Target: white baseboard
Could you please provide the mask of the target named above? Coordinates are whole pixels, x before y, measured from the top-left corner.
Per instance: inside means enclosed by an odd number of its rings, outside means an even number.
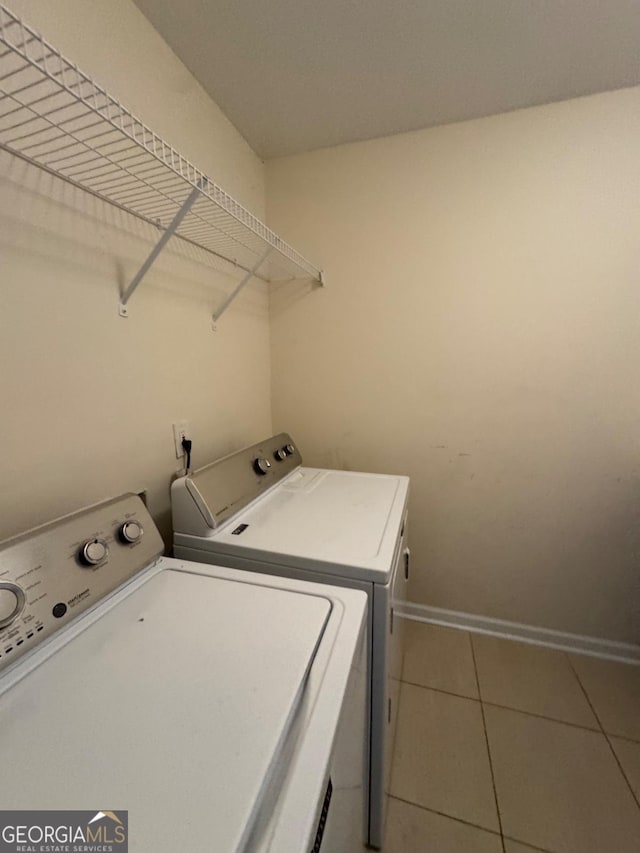
[[[597,638],[562,632],[546,628],[506,621],[463,612],[453,611],[410,602],[395,607],[397,613],[411,619],[503,638],[575,653],[585,654],[605,659],[621,661],[640,665],[640,646]]]

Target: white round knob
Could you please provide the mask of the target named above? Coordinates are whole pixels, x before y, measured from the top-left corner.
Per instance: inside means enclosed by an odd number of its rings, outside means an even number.
[[[4,627],[9,624],[17,617],[24,607],[25,600],[24,593],[20,587],[15,584],[6,582],[0,583],[0,628]]]
[[[123,541],[130,544],[137,543],[141,538],[144,531],[142,525],[137,521],[131,520],[122,524],[120,531],[120,535]]]
[[[82,546],[80,555],[83,562],[89,565],[96,566],[103,562],[108,555],[108,547],[105,541],[100,539],[93,539],[88,541]]]

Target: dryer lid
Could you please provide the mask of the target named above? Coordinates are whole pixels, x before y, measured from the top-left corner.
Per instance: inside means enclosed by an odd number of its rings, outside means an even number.
[[[0,697],[3,724],[0,730],[0,752],[9,774],[2,793],[4,809],[129,809],[132,846],[155,850],[212,849],[224,853],[240,850],[249,835],[296,716],[308,676],[332,606],[327,598],[181,572],[163,571],[155,575]]]
[[[389,580],[407,502],[409,479],[403,476],[338,471],[301,467],[265,496],[240,512],[211,536],[194,542],[194,547],[227,553],[241,552],[254,559],[385,584]]]

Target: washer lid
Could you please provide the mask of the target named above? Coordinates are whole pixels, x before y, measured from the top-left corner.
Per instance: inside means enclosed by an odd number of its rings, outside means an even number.
[[[207,849],[222,853],[240,850],[247,838],[304,693],[305,682],[332,607],[326,598],[180,572],[163,571],[152,578],[0,697],[0,752],[5,770],[2,799],[4,809],[128,809],[132,847],[163,851]]]
[[[409,479],[402,476],[328,470],[303,467],[294,472],[262,498],[243,510],[208,538],[193,540],[194,546],[232,553],[242,550],[248,557],[312,569],[327,573],[385,583],[389,578],[408,493]],[[187,537],[180,537],[181,544],[187,544]]]

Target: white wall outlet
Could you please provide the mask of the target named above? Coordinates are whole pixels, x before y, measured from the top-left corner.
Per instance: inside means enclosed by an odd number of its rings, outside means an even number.
[[[182,447],[182,442],[183,438],[189,438],[190,430],[188,422],[184,420],[173,423],[173,431],[175,446],[176,458],[180,459],[184,456],[184,451]]]

